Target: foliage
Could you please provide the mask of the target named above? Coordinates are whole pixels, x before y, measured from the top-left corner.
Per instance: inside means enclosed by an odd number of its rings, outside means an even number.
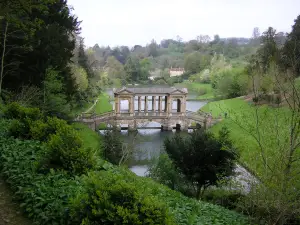
[[[287,69],[288,68],[292,70],[295,73],[296,77],[300,77],[300,64],[298,59],[300,52],[300,42],[299,37],[300,31],[299,27],[300,21],[300,16],[299,16],[295,19],[295,23],[292,27],[292,31],[288,34],[287,39],[282,50],[282,60],[281,64],[283,68]]]
[[[71,33],[75,33],[79,31],[79,23],[74,15],[72,15],[66,1],[57,1],[48,0],[41,2],[32,2],[25,4],[23,9],[23,4],[9,4],[10,8],[9,12],[4,15],[5,20],[9,23],[9,33],[14,34],[9,36],[7,40],[10,44],[11,48],[7,52],[7,56],[5,59],[6,70],[7,74],[3,81],[3,88],[17,91],[20,86],[28,84],[33,85],[37,87],[42,88],[45,77],[46,70],[51,67],[60,72],[59,78],[67,85],[65,94],[70,92],[73,86],[70,72],[68,66],[74,47],[74,41],[70,36]],[[1,31],[1,41],[3,37]]]
[[[187,179],[194,183],[195,181],[197,188],[197,198],[200,199],[204,191],[208,186],[217,185],[217,182],[221,179],[231,175],[235,166],[235,160],[238,158],[234,148],[230,145],[224,145],[224,139],[229,138],[225,134],[224,130],[221,134],[223,139],[215,139],[211,133],[205,132],[202,130],[197,130],[191,134],[191,136],[187,138],[180,135],[176,135],[172,138],[166,139],[164,145],[165,145],[165,149],[177,169],[185,175]]]
[[[86,91],[88,87],[89,83],[87,73],[85,69],[81,67],[74,65],[72,65],[71,68],[72,68],[73,78],[75,82],[76,88],[77,86],[77,91],[82,92]]]
[[[113,130],[111,131],[105,131],[104,135],[103,144],[102,148],[103,148],[104,159],[105,159],[116,165],[119,165],[119,163],[123,155],[123,148],[119,133],[117,130]]]
[[[31,218],[38,224],[57,224],[58,222],[62,223],[67,214],[67,206],[69,197],[71,196],[76,185],[74,181],[70,180],[64,172],[54,172],[53,170],[47,175],[37,173],[40,166],[39,161],[45,156],[45,147],[36,141],[23,141],[0,137],[0,140],[2,148],[0,157],[2,173],[5,175],[6,180],[12,187],[16,194],[17,199],[22,202],[21,206],[28,215]]]
[[[212,85],[216,91],[216,95],[219,96],[223,96],[227,98],[232,98],[241,96],[247,93],[248,82],[248,78],[243,68],[235,68],[231,69],[228,69],[219,71],[219,72],[214,75],[212,81]]]
[[[38,108],[26,108],[12,102],[7,108],[4,115],[7,118],[13,120],[9,126],[9,134],[17,138],[32,139],[46,142],[47,148],[47,157],[45,158],[44,167],[55,168],[61,168],[74,173],[82,173],[95,165],[95,160],[93,156],[94,152],[100,149],[93,150],[88,148],[84,148],[82,140],[77,132],[71,126],[66,123],[66,121],[55,118],[49,117],[45,120]]]
[[[43,102],[43,110],[52,115],[60,116],[66,116],[70,111],[70,105],[68,104],[67,97],[64,93],[63,90],[64,89],[62,80],[59,77],[59,72],[56,71],[52,69],[47,69],[46,73],[46,77],[44,81],[43,94],[44,97]]]
[[[175,186],[179,184],[178,179],[178,173],[172,162],[167,154],[160,154],[159,158],[150,166],[149,171],[149,177],[150,177],[156,181],[167,186],[172,189],[175,190],[178,188]]]
[[[77,220],[71,222],[78,224],[84,222],[84,224],[154,224],[171,224],[172,219],[169,215],[167,207],[163,202],[139,189],[133,181],[124,180],[123,175],[117,172],[103,172],[107,174],[99,173],[93,173],[84,179],[84,186],[86,186],[85,195],[79,195],[76,199],[74,203],[75,212],[72,212]],[[98,178],[102,176],[102,180]]]
[[[202,53],[196,52],[192,52],[194,53],[191,53],[185,57],[184,67],[186,71],[188,71],[192,73],[197,73],[204,69],[206,69],[210,62],[210,56],[201,54]]]
[[[224,115],[225,111],[229,116],[220,123],[214,126],[212,130],[215,134],[224,124],[231,132],[230,137],[233,141],[234,145],[240,149],[241,158],[240,161],[256,175],[264,185],[258,185],[253,180],[252,190],[239,206],[242,210],[259,219],[263,219],[272,223],[278,219],[278,224],[281,224],[290,219],[293,219],[299,210],[298,198],[299,194],[299,183],[297,178],[299,173],[299,163],[296,159],[293,163],[291,171],[292,175],[295,179],[284,180],[286,170],[284,168],[287,164],[286,151],[291,148],[289,139],[291,130],[290,123],[293,117],[291,111],[284,107],[280,108],[276,108],[265,106],[257,106],[251,105],[240,99],[232,99],[210,103],[203,108],[204,111],[211,111],[214,116]],[[299,152],[295,151],[294,160],[299,156]],[[300,140],[295,137],[295,141]]]
[[[49,160],[48,165],[44,165],[47,167],[61,168],[67,171],[70,171],[75,174],[79,173],[83,173],[92,168],[96,164],[92,156],[93,152],[89,148],[87,149],[83,148],[83,143],[79,136],[78,132],[77,132],[70,126],[63,126],[62,128],[58,129],[54,135],[50,135],[49,140],[47,143],[48,151],[48,156]]]
[[[140,220],[142,224],[147,223],[151,224],[151,220],[156,221],[154,224],[197,224],[201,223],[206,224],[249,224],[246,218],[232,211],[228,211],[223,208],[205,203],[192,200],[170,190],[164,186],[160,185],[149,179],[138,177],[128,170],[119,168],[113,168],[107,164],[103,164],[102,168],[109,171],[93,172],[91,171],[88,176],[75,178],[63,171],[50,169],[45,171],[43,167],[44,158],[47,157],[47,146],[35,141],[30,140],[24,141],[8,138],[5,129],[6,126],[0,126],[0,133],[5,135],[0,135],[0,161],[2,175],[5,175],[6,180],[13,188],[16,194],[16,199],[20,201],[22,207],[29,217],[33,219],[36,224],[77,224],[73,221],[79,221],[84,223],[84,218],[87,218],[95,224],[101,220],[106,221],[120,219],[126,219]],[[91,211],[91,207],[83,207],[90,202],[96,211]],[[104,213],[101,217],[93,212]],[[2,120],[0,124],[4,125],[8,122]],[[128,207],[124,208],[124,202],[128,202]],[[144,216],[134,217],[137,213]],[[107,209],[107,211],[101,211],[101,209]],[[139,212],[135,211],[140,208]],[[132,210],[127,210],[131,207]]]
[[[113,56],[109,56],[111,57],[108,57],[105,67],[106,66],[108,70],[108,75],[110,78],[114,78],[125,79],[126,77],[125,71],[124,70],[124,66]]]

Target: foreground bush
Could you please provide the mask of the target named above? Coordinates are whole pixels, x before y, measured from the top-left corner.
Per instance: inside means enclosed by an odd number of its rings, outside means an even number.
[[[164,202],[144,191],[137,186],[137,182],[125,180],[124,176],[125,174],[120,171],[116,170],[114,171],[93,173],[84,178],[85,194],[80,193],[73,202],[73,208],[75,208],[72,218],[77,218],[71,222],[77,224],[91,224],[95,225],[106,224],[163,224],[161,225],[173,224],[169,210]]]
[[[47,147],[47,156],[45,156],[42,167],[47,168],[62,169],[70,172],[74,174],[81,174],[96,166],[96,160],[97,152],[93,152],[92,149],[83,147],[83,142],[78,133],[72,126],[68,125],[66,121],[53,117],[49,117],[45,118],[38,108],[28,108],[21,106],[16,103],[12,103],[5,108],[4,118],[11,119],[11,123],[8,126],[9,135],[10,135],[16,138],[25,139],[34,139],[46,143]]]

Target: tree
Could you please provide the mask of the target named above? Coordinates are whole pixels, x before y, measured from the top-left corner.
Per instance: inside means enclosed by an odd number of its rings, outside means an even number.
[[[208,55],[204,55],[199,52],[192,52],[186,56],[184,62],[184,66],[185,70],[191,73],[197,73],[204,69],[208,66],[210,62],[210,58]]]
[[[138,59],[133,57],[129,57],[125,65],[125,70],[127,74],[127,79],[130,81],[136,81],[140,80],[140,76],[141,72],[140,64]]]
[[[143,80],[147,80],[149,76],[149,72],[150,70],[151,64],[148,58],[146,58],[139,61],[141,71],[140,72],[140,79]]]
[[[275,40],[276,34],[276,30],[271,27],[269,27],[262,35],[261,37],[262,47],[258,50],[257,55],[258,53],[259,62],[264,73],[266,73],[269,68],[270,68],[270,64],[279,60],[279,56],[278,55],[279,51]]]
[[[104,158],[112,163],[116,165],[119,165],[119,163],[122,157],[122,143],[120,137],[120,135],[117,130],[113,129],[115,130],[109,131],[104,132],[103,147]]]
[[[235,161],[237,158],[237,154],[228,138],[228,130],[225,128],[220,131],[220,139],[216,139],[211,133],[200,130],[195,131],[188,137],[183,137],[179,135],[176,135],[172,138],[167,138],[164,143],[165,149],[177,169],[185,175],[188,180],[197,185],[197,198],[200,199],[206,188],[212,185],[217,185],[220,180],[233,174],[233,170],[235,167]]]
[[[2,88],[16,92],[22,85],[33,85],[39,88],[43,89],[46,71],[49,67],[59,71],[58,75],[61,79],[64,85],[64,90],[70,100],[75,90],[71,72],[69,66],[75,45],[74,33],[79,32],[79,23],[76,17],[72,15],[68,6],[66,0],[45,0],[43,1],[30,1],[28,9],[18,1],[12,1],[13,3],[9,5],[10,9],[8,13],[4,15],[5,19],[9,24],[8,28],[13,35],[7,36],[7,42],[9,46],[15,46],[6,55],[5,60],[6,65],[13,63],[18,62],[18,66],[14,66],[16,69],[7,73],[2,82]],[[1,44],[0,53],[4,52]],[[1,31],[3,30],[2,21],[1,22]],[[1,43],[3,43],[2,35],[1,37]]]
[[[88,87],[89,83],[88,81],[88,77],[86,72],[84,68],[80,67],[81,66],[72,65],[71,68],[72,68],[73,78],[75,80],[76,88],[77,86],[77,91],[82,92],[86,91]]]
[[[65,94],[63,82],[60,76],[58,71],[54,70],[50,68],[46,70],[46,75],[45,79],[43,83],[43,107],[44,111],[50,114],[60,117],[65,117],[69,114],[70,110],[70,105],[68,104],[67,97]]]
[[[158,55],[158,46],[155,40],[153,39],[149,45],[148,46],[148,56],[157,57]]]
[[[106,65],[105,65],[107,69],[108,74],[110,78],[115,78],[126,79],[126,75],[125,73],[124,66],[113,56],[109,56],[111,57],[108,57]]]
[[[78,65],[83,68],[86,72],[89,78],[93,77],[94,76],[90,66],[89,63],[89,61],[85,51],[84,38],[80,37],[79,38],[78,58]]]
[[[288,68],[292,69],[294,74],[298,77],[300,76],[300,14],[295,21],[295,24],[293,25],[291,33],[288,34],[287,39],[282,50],[282,53],[281,64],[284,69],[288,69]]]

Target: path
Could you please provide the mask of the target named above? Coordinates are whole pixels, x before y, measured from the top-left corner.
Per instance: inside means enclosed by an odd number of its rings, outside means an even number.
[[[14,203],[12,199],[13,194],[6,183],[2,180],[4,179],[0,177],[0,225],[30,225],[32,224],[22,213],[17,203]]]
[[[97,103],[99,99],[100,98],[97,98],[94,103],[89,109],[82,113],[88,113],[94,108]]]

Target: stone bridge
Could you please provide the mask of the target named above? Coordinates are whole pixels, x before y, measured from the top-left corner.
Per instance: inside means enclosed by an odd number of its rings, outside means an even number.
[[[118,90],[114,89],[115,105],[114,110],[100,115],[83,114],[75,120],[80,121],[89,125],[90,128],[96,130],[100,123],[104,123],[109,126],[114,126],[118,128],[125,124],[128,125],[128,130],[136,130],[142,127],[139,125],[149,122],[156,122],[161,124],[161,130],[171,130],[175,127],[181,130],[186,130],[197,125],[206,128],[212,125],[214,122],[209,114],[202,112],[191,112],[186,110],[187,89],[165,88],[126,88],[124,87]],[[128,106],[127,110],[122,110],[120,102],[124,100],[128,102]],[[175,100],[176,109],[174,109],[174,102]],[[137,104],[137,110],[135,108]]]

